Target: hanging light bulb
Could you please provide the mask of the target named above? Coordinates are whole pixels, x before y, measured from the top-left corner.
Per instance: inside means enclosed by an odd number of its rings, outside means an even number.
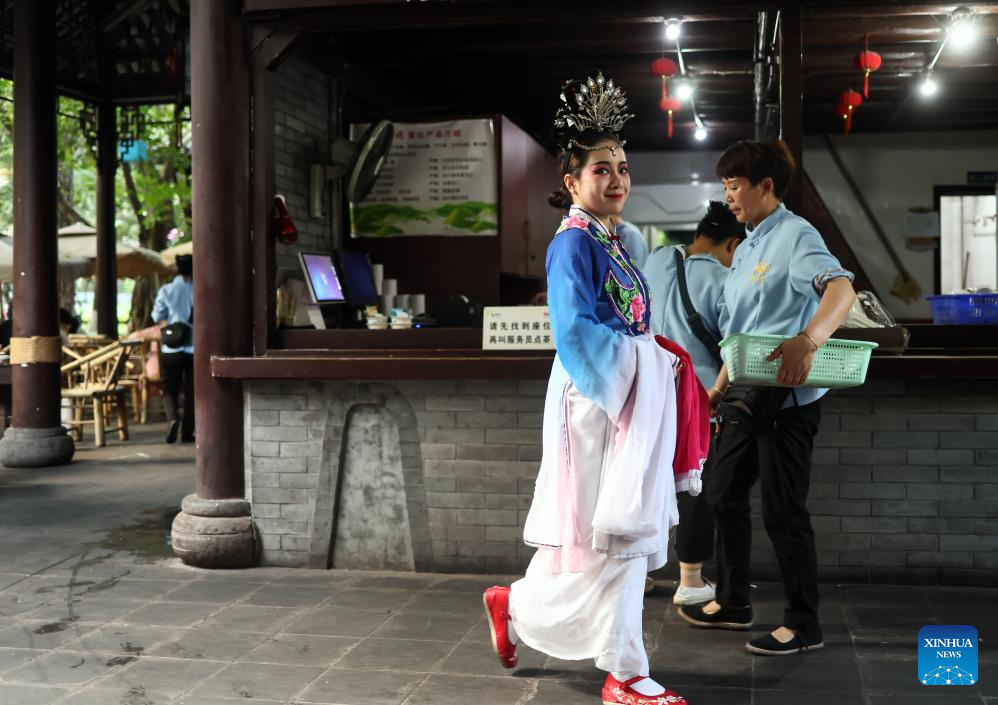
[[[960,7],[955,10],[952,16],[952,22],[948,30],[949,41],[956,49],[964,49],[973,43],[976,38],[976,29],[974,25],[973,16],[966,8]]]
[[[676,41],[679,37],[681,33],[681,21],[677,18],[670,18],[665,21],[665,36],[668,41]]]
[[[930,97],[938,91],[938,86],[931,73],[926,73],[924,76],[919,88],[920,93],[925,97]]]
[[[681,100],[688,100],[693,95],[694,89],[692,83],[686,80],[683,80],[676,89],[676,96]]]
[[[694,135],[695,139],[699,141],[703,141],[707,138],[708,134],[706,129],[701,125],[696,128]]]

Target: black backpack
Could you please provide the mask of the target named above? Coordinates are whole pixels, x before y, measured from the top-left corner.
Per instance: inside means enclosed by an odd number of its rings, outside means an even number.
[[[676,266],[679,290],[689,326],[694,335],[701,341],[708,351],[720,366],[723,362],[720,353],[718,342],[706,328],[700,316],[694,307],[689,294],[685,272],[684,259],[683,254],[677,249],[673,249]]]

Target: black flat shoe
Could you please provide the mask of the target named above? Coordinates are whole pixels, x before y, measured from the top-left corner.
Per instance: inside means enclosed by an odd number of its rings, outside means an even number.
[[[687,605],[678,608],[679,616],[692,625],[701,628],[708,628],[738,630],[746,630],[752,627],[754,623],[752,606],[733,608],[722,607],[719,611],[709,614],[704,611],[705,605]]]
[[[166,437],[166,443],[171,444],[176,442],[179,430],[180,424],[178,420],[170,422],[168,433]]]
[[[823,641],[809,643],[796,632],[794,638],[785,643],[781,643],[770,633],[746,643],[745,648],[752,653],[767,656],[782,656],[795,654],[823,648]]]
[[[194,443],[195,441],[195,436],[191,435],[189,436],[183,436],[181,439],[182,443]]]

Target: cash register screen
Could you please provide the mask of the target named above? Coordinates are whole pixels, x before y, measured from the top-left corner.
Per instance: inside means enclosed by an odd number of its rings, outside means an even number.
[[[349,302],[352,306],[362,307],[379,303],[379,297],[374,280],[371,263],[366,253],[344,250],[340,250],[337,254],[339,263]]]
[[[345,296],[338,272],[330,255],[305,253],[299,252],[298,257],[314,301],[319,304],[336,303],[341,303],[345,301]]]

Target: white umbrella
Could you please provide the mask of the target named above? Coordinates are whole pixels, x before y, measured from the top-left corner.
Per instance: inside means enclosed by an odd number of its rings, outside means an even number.
[[[187,241],[187,242],[162,250],[160,253],[165,264],[172,267],[175,266],[176,258],[179,255],[193,255],[193,241]]]
[[[71,277],[88,277],[96,274],[97,241],[96,229],[81,222],[58,229],[58,256],[60,274]],[[166,276],[172,272],[158,252],[138,245],[117,241],[115,245],[118,278],[134,278],[140,276]],[[12,238],[6,238],[11,251],[8,257],[0,248],[0,281],[12,281]]]
[[[133,244],[117,241],[115,245],[118,278],[133,278],[141,276],[169,275],[169,268],[163,261],[162,257],[156,251]],[[94,229],[81,223],[59,229],[58,247],[60,259],[72,259],[83,258],[95,261],[97,254],[97,235]],[[84,276],[95,274],[95,262],[90,270]]]
[[[79,235],[96,235],[97,231],[94,227],[79,221],[71,225],[56,230],[59,237],[66,235],[72,236]]]
[[[58,261],[58,270],[60,275],[67,278],[85,277],[92,275],[93,263],[88,259],[80,257],[64,256],[60,253]],[[13,239],[5,235],[0,235],[0,281],[9,282],[14,281],[13,260]]]

